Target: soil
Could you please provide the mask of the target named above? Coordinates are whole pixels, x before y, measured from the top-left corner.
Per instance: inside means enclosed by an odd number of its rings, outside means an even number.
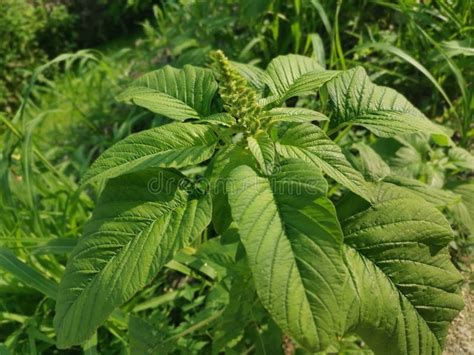
[[[445,346],[444,355],[474,355],[474,291],[469,289],[469,285],[463,288],[462,293],[464,298],[465,306],[461,313],[454,320],[449,330]]]

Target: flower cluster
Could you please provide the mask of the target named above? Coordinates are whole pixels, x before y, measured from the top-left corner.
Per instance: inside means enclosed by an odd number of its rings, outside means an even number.
[[[261,106],[257,103],[257,93],[251,88],[246,80],[231,64],[228,59],[221,50],[213,52],[213,58],[215,63],[215,67],[219,77],[219,92],[224,104],[225,110],[235,118],[239,124],[251,132],[255,132],[259,126],[259,117],[262,110]]]

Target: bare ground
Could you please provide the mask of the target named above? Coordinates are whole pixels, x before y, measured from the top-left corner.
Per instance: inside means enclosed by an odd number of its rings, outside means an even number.
[[[468,285],[462,288],[462,293],[464,298],[465,306],[462,311],[453,322],[450,328],[445,346],[444,355],[474,355],[474,291],[470,290]]]

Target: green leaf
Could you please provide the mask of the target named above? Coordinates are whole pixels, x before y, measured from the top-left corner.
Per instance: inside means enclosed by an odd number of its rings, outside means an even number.
[[[355,193],[369,200],[370,200],[370,192],[362,175],[350,165],[339,146],[329,139],[319,127],[308,123],[287,123],[276,126],[274,132],[274,138],[276,142],[276,148],[278,153],[285,157],[301,159],[314,164],[319,167],[327,174],[335,180]]]
[[[272,95],[262,101],[264,105],[275,102],[278,103],[282,102],[289,98],[296,96],[301,96],[313,94],[327,82],[333,78],[339,72],[333,71],[326,71],[320,66],[316,60],[308,57],[291,54],[284,56],[279,56],[271,61],[266,70],[266,75],[264,79],[269,88]]]
[[[318,33],[310,33],[308,35],[306,47],[308,48],[311,42],[312,52],[312,56],[324,69],[326,66],[326,54],[325,52],[323,39],[321,37]]]
[[[171,118],[180,119],[196,117],[210,116],[211,104],[218,87],[211,70],[195,67],[190,65],[186,65],[181,69],[177,69],[170,66],[166,66],[160,69],[144,75],[132,83],[132,87],[117,98],[120,100],[131,101],[139,105],[150,109],[154,112],[164,115]],[[186,117],[187,113],[191,115]]]
[[[284,95],[289,90],[293,83],[303,75],[309,72],[320,71],[325,71],[314,59],[299,55],[289,54],[291,55],[279,56],[271,61],[266,70],[267,75],[266,82],[272,94],[280,96]]]
[[[93,336],[87,341],[83,343],[81,347],[83,348],[84,354],[85,355],[98,355],[97,346],[98,345],[97,332],[95,332]]]
[[[250,325],[254,327],[256,314],[262,313],[262,307],[258,300],[248,267],[245,259],[241,259],[234,262],[233,278],[229,292],[229,301],[224,311],[221,315],[214,329],[212,345],[212,354],[218,354],[224,349],[234,348],[243,338]],[[239,319],[239,327],[235,326],[235,319]]]
[[[170,167],[177,168],[197,164],[211,157],[215,147],[217,139],[211,128],[203,125],[195,125],[188,123],[173,123],[133,134],[114,145],[102,154],[91,166],[83,178],[83,184],[99,179],[109,179],[127,173],[151,167]]]
[[[56,299],[57,292],[58,292],[56,283],[46,278],[38,271],[17,258],[15,254],[10,250],[0,246],[0,268],[12,274],[20,281],[26,285],[35,289],[52,299]]]
[[[349,217],[341,222],[345,237],[347,264],[350,277],[346,286],[346,309],[348,313],[346,328],[349,332],[357,332],[376,353],[391,354],[441,354],[443,340],[447,332],[449,324],[463,307],[463,300],[457,293],[458,283],[463,279],[451,262],[446,245],[453,237],[450,225],[436,208],[399,188],[381,185],[377,194],[377,201],[371,206]]]
[[[252,86],[254,88],[259,92],[262,93],[265,87],[265,83],[268,79],[265,71],[253,65],[242,63],[231,61],[231,65],[235,67],[235,68]]]
[[[256,167],[257,163],[250,151],[241,145],[231,144],[219,151],[213,158],[210,163],[205,175],[210,182],[211,186],[211,192],[213,204],[213,215],[212,219],[214,227],[219,234],[225,233],[232,221],[230,207],[228,203],[226,185],[227,179],[232,170],[241,165],[246,165]]]
[[[391,167],[391,172],[396,175],[414,178],[423,177],[425,176],[429,167],[424,158],[433,154],[433,150],[431,149],[427,135],[421,133],[417,133],[401,137],[397,137],[394,139],[383,139],[376,143],[376,148],[380,155],[382,154]],[[425,179],[430,183],[429,179]]]
[[[449,57],[452,57],[460,55],[467,56],[474,56],[474,48],[470,47],[470,42],[467,38],[464,40],[460,40],[444,41],[440,44],[443,49]]]
[[[390,174],[390,167],[383,160],[369,145],[368,145],[361,142],[354,144],[354,148],[358,150],[359,153],[360,169],[359,169],[366,178],[372,181],[379,181]]]
[[[222,125],[228,127],[234,126],[236,123],[236,121],[234,117],[227,113],[218,113],[206,117],[201,119],[201,122],[206,122],[210,124]]]
[[[0,355],[12,355],[12,354],[8,348],[4,343],[0,343]]]
[[[457,204],[452,207],[453,216],[457,222],[465,227],[470,233],[474,234],[474,182],[470,181],[470,182],[459,183],[452,184],[448,186],[452,192],[460,196],[462,200]]]
[[[89,338],[116,308],[126,301],[153,279],[162,267],[171,260],[176,252],[188,244],[203,231],[210,221],[212,208],[209,196],[196,197],[178,188],[182,176],[169,170],[155,169],[126,175],[110,180],[107,184],[98,202],[91,219],[85,226],[83,235],[68,261],[65,273],[61,282],[57,301],[55,323],[58,347],[65,348],[81,343]]]
[[[148,354],[152,353],[158,349],[159,347],[161,339],[156,336],[157,330],[149,323],[145,320],[133,315],[129,315],[128,329],[130,344],[130,352],[133,354]]]
[[[267,175],[271,175],[274,169],[275,161],[275,147],[273,142],[265,131],[259,131],[253,136],[249,136],[247,139],[248,146],[253,155],[255,159],[258,163],[262,171]]]
[[[303,122],[322,121],[326,121],[330,119],[323,114],[319,112],[309,109],[297,107],[279,107],[277,108],[273,108],[267,111],[264,111],[261,116],[261,119],[267,120],[271,123],[274,123],[282,121],[293,122]]]
[[[344,274],[344,265],[342,257],[342,236],[333,205],[325,196],[327,185],[318,168],[310,164],[297,160],[289,160],[281,163],[280,171],[269,178],[260,177],[248,166],[237,167],[231,174],[228,186],[229,201],[233,218],[237,223],[241,240],[245,248],[257,293],[262,303],[282,330],[310,351],[324,350],[335,337],[340,327],[339,300]]]
[[[117,99],[120,101],[127,101],[136,105],[147,109],[155,113],[157,113],[172,119],[183,121],[189,118],[199,118],[199,114],[192,108],[181,101],[171,96],[146,87],[131,87],[121,94]]]
[[[449,207],[453,206],[461,201],[461,197],[458,195],[448,190],[445,190],[428,185],[418,180],[397,176],[387,176],[384,180],[385,182],[394,184],[410,190],[414,194],[425,200],[426,202],[430,203],[439,208]]]
[[[335,79],[328,82],[327,86],[330,98],[334,111],[334,126],[349,124],[360,125],[370,130],[375,134],[382,137],[388,137],[396,135],[412,133],[421,131],[445,136],[445,131],[429,120],[404,97],[393,89],[373,84],[362,66],[340,73]]]
[[[452,147],[448,152],[449,161],[457,167],[463,170],[469,170],[474,171],[474,157],[471,153],[464,149],[459,147]]]
[[[236,258],[237,250],[239,245],[238,240],[238,235],[235,241],[231,239],[237,232],[234,228],[229,228],[223,236],[213,238],[200,245],[198,251],[197,249],[196,257],[204,262],[206,265],[210,265],[216,272],[218,278],[221,279],[233,268],[236,262]]]

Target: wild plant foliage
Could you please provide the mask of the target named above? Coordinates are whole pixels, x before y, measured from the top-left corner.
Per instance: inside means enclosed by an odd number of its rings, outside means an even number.
[[[232,296],[222,316],[233,317],[238,307],[261,307],[267,321],[308,351],[322,351],[346,334],[357,333],[377,353],[410,354],[441,353],[448,326],[464,305],[457,291],[461,277],[450,260],[446,245],[454,238],[450,224],[436,207],[399,181],[385,182],[389,167],[379,157],[380,176],[368,180],[363,172],[373,169],[356,169],[336,142],[329,138],[338,132],[358,125],[381,137],[392,137],[420,132],[431,134],[442,144],[453,145],[443,129],[429,120],[395,90],[373,84],[362,67],[343,71],[327,71],[311,58],[295,55],[280,56],[271,61],[266,70],[230,61],[219,50],[210,69],[188,66],[178,69],[167,66],[138,78],[119,98],[168,118],[170,123],[131,135],[111,147],[96,160],[83,178],[83,183],[102,182],[104,186],[92,217],[85,227],[83,235],[70,257],[58,292],[55,323],[59,348],[65,348],[87,341],[116,309],[153,280],[178,251],[204,236],[211,236],[208,243],[218,243],[213,253],[207,252],[209,260],[225,269]],[[324,112],[290,105],[292,98],[317,94]],[[328,196],[328,179],[347,189],[336,205]],[[197,179],[190,178],[188,167],[201,166],[205,172]],[[362,157],[372,153],[361,145]],[[258,302],[251,298],[253,291],[258,295]]]

